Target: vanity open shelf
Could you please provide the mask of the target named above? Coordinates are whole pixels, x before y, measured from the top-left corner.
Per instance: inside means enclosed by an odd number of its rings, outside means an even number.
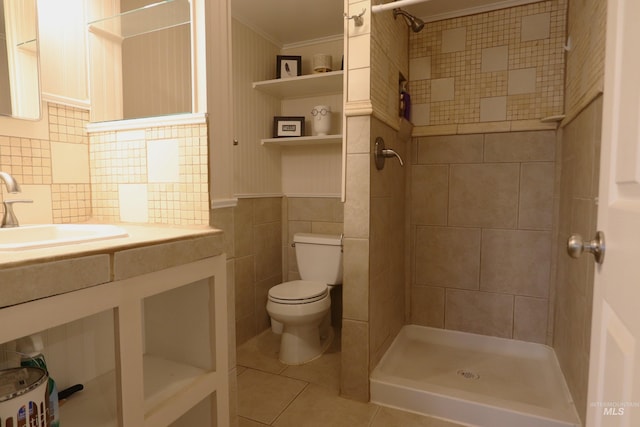
[[[343,89],[343,71],[333,71],[333,72],[305,75],[291,78],[267,80],[253,83],[253,88],[273,96],[281,99],[288,98],[301,98],[315,96],[341,93]]]
[[[61,406],[60,423],[66,427],[178,427],[192,425],[181,419],[197,420],[194,425],[211,425],[214,404],[221,410],[228,406],[228,358],[226,306],[226,268],[224,254],[143,274],[127,277],[99,285],[4,308],[0,312],[0,323],[15,325],[0,331],[0,344],[38,333],[42,336],[48,367],[60,390],[81,383],[85,389],[72,395]],[[197,406],[204,406],[193,416],[190,411]]]

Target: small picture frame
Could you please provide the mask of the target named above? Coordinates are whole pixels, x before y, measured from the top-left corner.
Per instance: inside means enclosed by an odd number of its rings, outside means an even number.
[[[276,77],[277,79],[286,78],[290,78],[294,77],[301,76],[302,70],[302,56],[295,56],[277,55]]]
[[[273,124],[273,138],[294,137],[300,137],[305,135],[305,116],[275,116]]]

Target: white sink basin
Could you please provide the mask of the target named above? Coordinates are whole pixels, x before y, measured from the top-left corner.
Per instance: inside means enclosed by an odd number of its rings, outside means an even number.
[[[128,237],[128,233],[123,228],[112,225],[96,224],[46,224],[42,225],[36,225],[22,226],[14,228],[0,228],[0,251],[5,251],[52,247],[124,237]]]

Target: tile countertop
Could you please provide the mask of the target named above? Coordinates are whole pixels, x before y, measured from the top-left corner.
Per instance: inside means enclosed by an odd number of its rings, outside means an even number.
[[[224,235],[222,231],[205,226],[166,226],[115,224],[126,230],[130,236],[99,241],[74,244],[56,247],[0,252],[0,308],[32,300],[140,275],[222,254],[224,250]]]

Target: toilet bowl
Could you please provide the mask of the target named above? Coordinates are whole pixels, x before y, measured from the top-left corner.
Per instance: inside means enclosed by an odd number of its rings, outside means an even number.
[[[280,324],[282,329],[279,358],[281,362],[290,365],[304,364],[320,356],[328,347],[333,336],[330,324],[330,288],[340,283],[342,278],[342,236],[299,233],[294,236],[294,242],[299,269],[302,280],[295,280],[276,285],[269,290],[266,309],[274,324]]]
[[[280,284],[270,289],[267,305],[267,311],[272,319],[283,324],[279,358],[284,364],[295,365],[302,364],[312,360],[321,355],[324,349],[324,344],[328,344],[327,337],[321,338],[320,327],[323,321],[328,315],[331,303],[327,285],[319,282],[303,281],[292,281]]]

